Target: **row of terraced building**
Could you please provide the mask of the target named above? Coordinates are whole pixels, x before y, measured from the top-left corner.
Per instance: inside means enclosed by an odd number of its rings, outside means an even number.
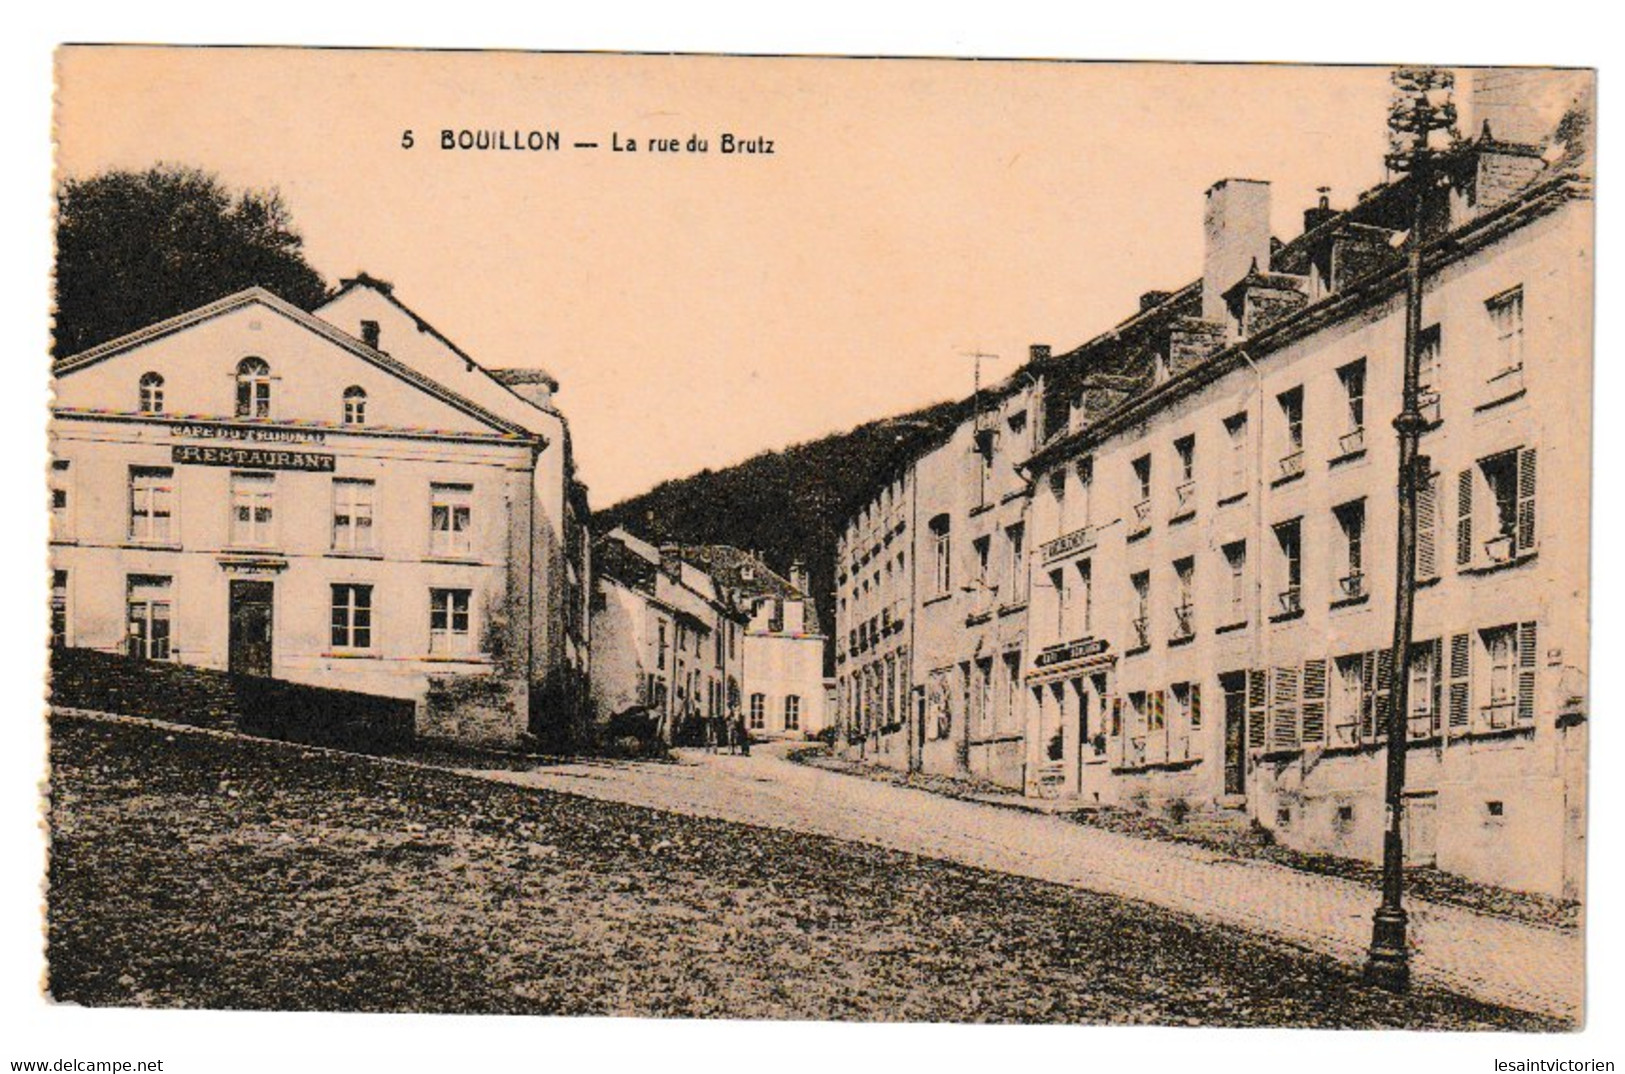
[[[847,522],[838,547],[836,663],[839,745],[849,755],[901,769],[976,778],[1065,805],[1208,811],[1269,830],[1280,843],[1303,850],[1380,861],[1397,556],[1397,440],[1389,422],[1401,409],[1406,295],[1402,247],[1415,193],[1404,178],[1366,192],[1344,210],[1321,198],[1290,242],[1271,237],[1269,183],[1232,177],[1206,191],[1202,277],[1177,290],[1147,292],[1131,316],[1064,354],[1036,344],[1021,370],[972,399],[972,414],[875,482],[873,494]],[[1409,689],[1405,818],[1408,860],[1510,888],[1574,897],[1583,889],[1588,627],[1592,189],[1582,148],[1506,140],[1487,124],[1446,158],[1444,182],[1426,192],[1421,392],[1427,476],[1419,492],[1416,614]]]

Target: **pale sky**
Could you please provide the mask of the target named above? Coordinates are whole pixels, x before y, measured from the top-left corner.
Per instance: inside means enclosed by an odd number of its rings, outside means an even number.
[[[1014,371],[1034,341],[1069,349],[1134,311],[1141,291],[1179,287],[1200,275],[1202,194],[1213,181],[1232,175],[1273,181],[1275,233],[1291,239],[1322,184],[1340,208],[1381,177],[1388,87],[1385,69],[962,61],[894,61],[425,52],[74,48],[59,54],[59,171],[68,177],[174,161],[212,170],[233,187],[279,187],[305,240],[308,260],[332,282],[361,270],[394,282],[397,296],[488,367],[540,365],[554,374],[596,508],[674,478],[971,391],[971,350],[995,353],[988,379]],[[444,128],[558,130],[566,147],[558,153],[441,151],[437,132]],[[647,138],[698,134],[711,142],[706,155],[647,153]],[[772,138],[773,156],[721,155],[721,133]],[[638,154],[610,152],[611,134],[639,141]],[[399,148],[405,128],[415,131],[415,149]]]

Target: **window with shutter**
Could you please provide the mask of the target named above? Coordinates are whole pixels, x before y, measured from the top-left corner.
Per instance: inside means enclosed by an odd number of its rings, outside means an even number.
[[[1517,552],[1521,554],[1532,551],[1535,547],[1536,531],[1536,459],[1537,453],[1534,447],[1519,450],[1517,464],[1517,501],[1516,538]]]
[[[1274,668],[1271,713],[1271,746],[1275,749],[1295,749],[1300,743],[1299,715],[1299,669],[1295,667]]]
[[[1407,699],[1408,708],[1407,719],[1408,736],[1413,739],[1423,739],[1435,736],[1439,733],[1442,680],[1440,676],[1442,647],[1440,639],[1433,639],[1412,645],[1410,661],[1410,686]]]
[[[1249,749],[1263,749],[1266,744],[1266,721],[1268,694],[1268,673],[1264,670],[1253,670],[1248,672],[1247,721],[1247,737]]]
[[[1438,576],[1437,543],[1440,524],[1438,488],[1440,477],[1439,473],[1431,473],[1423,476],[1418,486],[1417,497],[1418,526],[1417,533],[1416,578],[1421,582]]]
[[[1535,716],[1535,702],[1537,643],[1537,628],[1535,622],[1523,622],[1518,627],[1517,720],[1520,725],[1531,725]]]
[[[1366,671],[1369,654],[1357,653],[1336,658],[1335,665],[1337,679],[1331,728],[1330,744],[1334,746],[1353,746],[1359,743],[1367,706]]]
[[[1323,659],[1314,659],[1304,662],[1302,688],[1302,743],[1305,747],[1318,746],[1325,744],[1326,725],[1327,662]]]
[[[1474,476],[1471,469],[1466,469],[1458,473],[1457,511],[1457,533],[1456,562],[1458,566],[1468,566],[1473,562],[1472,504]]]
[[[1370,698],[1367,711],[1367,718],[1362,739],[1369,744],[1386,740],[1391,701],[1391,691],[1393,666],[1392,651],[1388,649],[1380,649],[1371,654],[1371,677],[1368,681],[1368,694]]]
[[[1449,675],[1449,728],[1451,734],[1461,734],[1469,730],[1471,721],[1471,634],[1455,634],[1450,640]]]

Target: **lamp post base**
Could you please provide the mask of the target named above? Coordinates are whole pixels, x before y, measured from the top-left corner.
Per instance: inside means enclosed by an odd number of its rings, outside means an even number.
[[[1382,907],[1373,916],[1373,934],[1364,971],[1364,980],[1369,984],[1393,992],[1402,993],[1408,990],[1410,979],[1409,955],[1407,941],[1407,914],[1403,909]]]

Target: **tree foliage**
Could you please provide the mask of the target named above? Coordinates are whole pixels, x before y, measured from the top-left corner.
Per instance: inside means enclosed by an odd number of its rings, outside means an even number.
[[[302,238],[293,228],[290,215],[277,190],[232,192],[214,175],[189,166],[159,165],[142,172],[118,170],[64,182],[58,190],[55,356],[66,356],[251,286],[262,286],[302,309],[319,306],[328,291],[323,278],[304,260]]]

